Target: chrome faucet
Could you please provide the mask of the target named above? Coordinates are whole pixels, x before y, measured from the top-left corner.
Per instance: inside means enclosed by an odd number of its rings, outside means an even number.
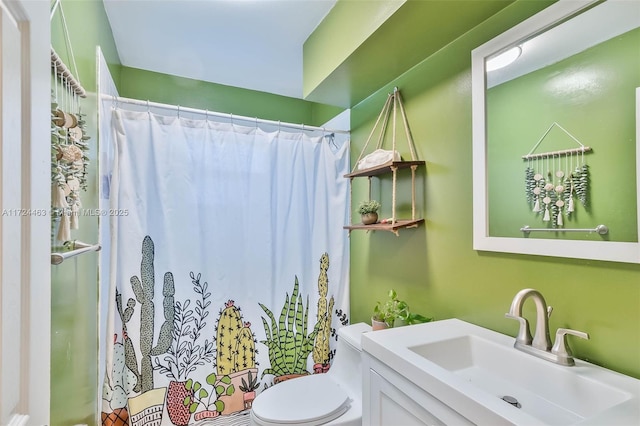
[[[549,331],[549,323],[548,319],[552,312],[552,307],[546,305],[546,301],[540,292],[534,289],[523,289],[517,293],[512,302],[509,313],[504,314],[506,318],[517,320],[520,324],[514,347],[520,350],[555,363],[568,366],[574,365],[575,363],[566,340],[566,335],[571,334],[584,339],[589,339],[588,334],[583,332],[569,329],[561,328],[557,330],[555,343],[552,347]],[[526,300],[531,297],[535,303],[537,312],[536,321],[535,335],[532,339],[529,326],[527,319],[522,316],[522,308]]]

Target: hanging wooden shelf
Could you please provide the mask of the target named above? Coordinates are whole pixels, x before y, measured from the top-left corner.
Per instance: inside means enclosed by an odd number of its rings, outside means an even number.
[[[399,220],[394,223],[377,223],[369,225],[359,224],[354,224],[345,226],[342,228],[349,230],[359,230],[374,231],[378,230],[385,231],[389,231],[399,235],[398,230],[404,228],[413,228],[417,227],[424,222],[424,219],[413,219],[409,220]]]
[[[392,174],[392,207],[391,218],[383,223],[377,223],[368,225],[351,223],[343,228],[349,230],[362,230],[373,231],[378,230],[389,231],[399,235],[398,230],[405,228],[414,228],[423,223],[424,219],[416,217],[416,188],[415,181],[416,169],[420,166],[424,166],[427,162],[416,159],[416,152],[399,91],[396,87],[393,93],[390,93],[352,171],[344,176],[353,182],[353,178],[364,177],[369,177],[369,199],[371,199],[371,177],[387,174]],[[386,129],[392,114],[392,152],[396,153],[396,117],[399,110],[412,160],[406,161],[390,161],[367,169],[356,170],[358,164],[363,156],[372,137],[382,120],[382,124],[376,149],[381,149]],[[411,199],[411,219],[396,219],[396,199],[397,171],[403,169],[410,169],[412,186]]]
[[[384,174],[391,173],[393,168],[402,169],[411,168],[411,166],[415,166],[426,165],[425,161],[394,161],[370,168],[360,170],[344,175],[345,178],[364,177],[375,176]]]

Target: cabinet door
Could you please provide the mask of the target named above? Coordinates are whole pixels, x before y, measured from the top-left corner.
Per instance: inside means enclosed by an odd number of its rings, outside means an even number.
[[[374,371],[370,369],[370,380],[371,392],[370,396],[371,418],[371,425],[385,425],[422,426],[427,425],[444,426],[445,424],[403,392],[382,377]]]
[[[368,355],[363,355],[363,424],[374,426],[454,425],[459,426],[474,425],[470,421],[423,389],[376,359]]]

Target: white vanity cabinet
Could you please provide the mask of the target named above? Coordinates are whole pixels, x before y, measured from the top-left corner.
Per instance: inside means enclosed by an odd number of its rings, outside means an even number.
[[[553,425],[576,424],[595,426],[609,425],[623,426],[636,425],[640,414],[640,380],[576,359],[575,366],[570,367],[550,362],[514,348],[512,337],[456,319],[450,319],[365,333],[362,337],[363,426],[462,425]],[[506,397],[517,400],[513,405]]]
[[[372,426],[389,426],[458,425],[473,425],[471,422],[407,379],[366,352],[363,352],[363,425]]]

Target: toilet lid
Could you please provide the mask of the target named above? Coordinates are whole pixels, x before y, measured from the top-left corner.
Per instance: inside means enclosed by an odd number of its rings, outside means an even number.
[[[350,399],[346,392],[326,374],[316,374],[293,379],[282,382],[264,391],[253,401],[252,409],[254,416],[265,422],[287,424],[322,424],[338,418],[350,408]]]

